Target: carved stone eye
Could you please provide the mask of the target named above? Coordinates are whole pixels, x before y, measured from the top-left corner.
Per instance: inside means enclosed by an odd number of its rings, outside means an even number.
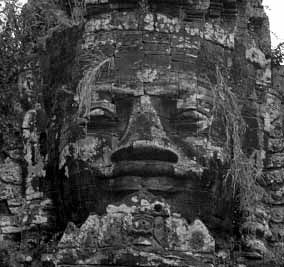
[[[91,110],[89,114],[88,127],[88,129],[97,129],[101,128],[103,129],[117,125],[118,119],[115,113],[106,109],[98,107]]]
[[[199,120],[206,119],[206,116],[199,112],[195,110],[185,110],[180,112],[176,115],[176,119],[190,120],[193,121],[198,122]]]
[[[211,119],[208,114],[203,113],[199,111],[196,109],[189,109],[187,110],[183,110],[176,114],[173,119],[172,121],[175,126],[179,129],[190,130],[190,131],[199,132],[208,128],[211,124]]]
[[[90,118],[97,118],[102,117],[115,118],[116,116],[117,115],[108,110],[101,108],[94,108],[96,109],[92,109],[89,114]]]
[[[104,110],[100,108],[96,108],[96,109],[91,110],[89,114],[90,117],[102,116],[105,115],[105,111]]]
[[[89,115],[91,116],[95,116],[104,115],[107,111],[110,114],[116,115],[116,105],[111,102],[107,100],[100,100],[102,101],[97,101],[93,103],[92,104],[91,109]]]

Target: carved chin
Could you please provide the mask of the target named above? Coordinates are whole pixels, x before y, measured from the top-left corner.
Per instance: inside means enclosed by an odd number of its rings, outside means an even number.
[[[147,193],[139,193],[128,196],[123,202],[107,206],[106,215],[100,216],[94,214],[90,215],[80,228],[70,222],[58,245],[59,249],[56,256],[60,264],[70,264],[70,255],[74,256],[71,261],[75,258],[81,264],[86,264],[104,266],[104,264],[115,266],[133,266],[163,266],[167,267],[174,266],[207,266],[202,264],[200,260],[207,257],[215,251],[215,241],[202,221],[197,218],[193,223],[189,224],[180,214],[172,212],[169,204],[162,199]]]
[[[103,186],[104,190],[108,191],[136,191],[145,190],[149,191],[174,192],[185,191],[185,185],[186,181],[174,177],[164,176],[147,177],[135,176],[122,176],[117,178],[103,181]]]

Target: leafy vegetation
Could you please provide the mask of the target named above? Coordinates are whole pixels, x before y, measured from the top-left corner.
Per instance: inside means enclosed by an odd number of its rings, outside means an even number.
[[[278,44],[276,48],[272,49],[272,66],[278,66],[283,64],[284,58],[284,42],[282,42]]]
[[[18,82],[18,78],[25,64],[25,55],[23,47],[23,19],[20,13],[20,5],[18,0],[6,0],[5,4],[0,12],[0,58],[1,65],[0,66],[0,140],[0,147],[2,154],[6,147],[6,146],[13,147],[15,146],[15,137],[20,137],[19,128],[19,122],[16,118],[23,111],[19,102]]]
[[[261,197],[263,193],[261,189],[257,184],[257,180],[262,174],[262,164],[256,151],[249,156],[243,151],[242,144],[242,136],[244,136],[247,126],[243,118],[238,101],[236,96],[227,83],[227,82],[219,68],[216,68],[217,84],[213,88],[212,92],[214,93],[214,108],[213,112],[214,116],[220,117],[225,128],[226,136],[226,151],[228,165],[230,167],[225,178],[226,186],[234,193],[239,192],[241,201],[241,206],[243,210],[246,210],[257,203]]]
[[[45,43],[46,37],[59,27],[65,27],[72,26],[77,18],[69,17],[66,12],[72,7],[62,7],[64,1],[54,0],[29,0],[27,4],[22,6],[20,0],[5,0],[4,2],[0,0],[0,103],[0,151],[5,150],[9,150],[21,143],[20,136],[21,120],[25,111],[34,107],[35,103],[42,102],[40,90],[41,85],[40,78],[38,56],[39,47],[43,47]]]

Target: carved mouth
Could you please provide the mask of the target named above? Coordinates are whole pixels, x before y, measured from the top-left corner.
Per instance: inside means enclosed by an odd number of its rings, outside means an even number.
[[[128,176],[121,176],[114,179],[108,179],[102,181],[103,188],[108,191],[137,191],[145,189],[151,192],[177,192],[184,191],[185,187],[185,180],[177,179],[170,177],[165,176],[155,177],[150,177]]]
[[[168,162],[160,161],[156,161],[150,160],[152,161],[121,161],[115,164],[113,171],[113,178],[124,176],[139,176],[143,177],[164,176],[168,176],[172,177],[175,176],[175,172],[173,164],[172,164]]]
[[[157,161],[120,161],[114,166],[112,179],[105,181],[106,187],[116,191],[125,191],[123,190],[135,191],[143,189],[156,190],[168,191],[173,190],[174,172],[174,168],[173,164],[167,162]]]
[[[115,164],[113,171],[113,175],[107,179],[101,180],[103,186],[105,190],[116,191],[135,191],[145,189],[151,191],[178,192],[183,191],[187,188],[193,189],[193,184],[198,185],[200,182],[200,178],[197,173],[191,172],[186,172],[182,174],[181,173],[177,174],[175,171],[175,165],[167,162],[157,161],[122,161]],[[187,181],[196,181],[192,184]]]
[[[168,149],[162,148],[155,146],[142,143],[135,146],[135,147],[131,146],[125,147],[120,149],[112,154],[111,159],[113,162],[128,161],[146,161],[144,160],[150,161],[148,160],[155,161],[161,161],[165,162],[176,163],[178,162],[178,158],[177,154],[172,151]]]

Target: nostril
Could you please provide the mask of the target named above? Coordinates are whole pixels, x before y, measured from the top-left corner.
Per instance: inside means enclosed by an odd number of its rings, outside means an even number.
[[[162,161],[174,163],[178,163],[178,157],[176,153],[168,149],[152,146],[136,147],[130,146],[128,147],[122,148],[116,151],[112,154],[111,159],[113,162],[126,161],[150,161],[148,160]]]

